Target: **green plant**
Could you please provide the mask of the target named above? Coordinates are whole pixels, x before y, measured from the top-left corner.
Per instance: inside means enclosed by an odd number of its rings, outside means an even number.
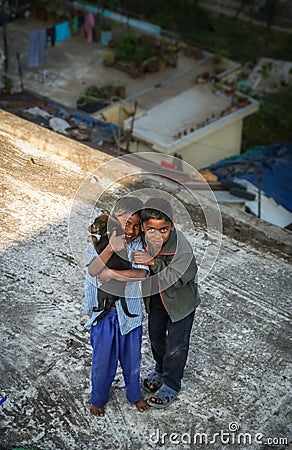
[[[118,45],[116,49],[116,60],[120,61],[129,62],[133,62],[139,65],[144,61],[157,54],[157,49],[153,46],[149,40],[143,39],[133,32],[129,32],[122,40]]]
[[[13,88],[14,84],[12,79],[6,75],[3,75],[2,80],[2,81],[4,85],[3,91],[10,93]]]
[[[114,65],[115,59],[115,53],[113,52],[108,52],[104,54],[103,61],[104,65],[109,67]]]
[[[101,26],[103,32],[104,31],[111,31],[113,27],[113,25],[111,21],[107,20],[103,22]]]
[[[288,142],[292,141],[292,115],[288,113],[291,103],[292,85],[289,85],[276,93],[267,95],[262,95],[257,98],[260,103],[259,111],[251,116],[245,118],[243,125],[243,132],[242,149],[245,150],[253,147],[257,145],[268,145],[277,142]]]
[[[268,78],[269,75],[272,69],[272,62],[265,62],[258,71],[263,77],[264,78]]]
[[[146,72],[152,72],[157,71],[159,70],[160,60],[158,56],[153,56],[143,62],[143,67]]]
[[[58,15],[60,17],[68,19],[69,18],[73,16],[73,6],[71,1],[69,0],[33,0],[29,3],[31,7],[36,8],[40,10],[43,10],[49,13],[54,13]]]
[[[221,53],[219,52],[218,52],[214,54],[213,57],[213,64],[216,65],[221,63],[222,59]]]
[[[224,49],[220,50],[220,52],[218,52],[222,59],[223,58],[230,58],[230,53],[231,55],[230,49]]]
[[[116,87],[113,85],[108,83],[100,87],[95,86],[91,86],[86,89],[84,94],[80,96],[77,100],[77,107],[88,112],[93,112],[104,107],[110,103],[111,103],[112,98],[117,96],[121,90],[121,86]]]

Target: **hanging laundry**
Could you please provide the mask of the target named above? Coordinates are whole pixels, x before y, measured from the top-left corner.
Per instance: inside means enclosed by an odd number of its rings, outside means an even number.
[[[73,34],[76,35],[78,31],[79,27],[79,20],[78,16],[75,16],[74,18],[73,16],[72,25]]]
[[[55,44],[56,38],[56,33],[55,26],[47,28],[47,42],[51,41],[51,43],[52,48]]]
[[[47,36],[46,29],[39,30],[30,32],[29,37],[28,56],[27,63],[27,67],[30,68],[37,67],[41,65],[44,59],[45,51],[47,43]]]
[[[57,24],[55,27],[55,41],[58,42],[65,40],[71,37],[71,35],[69,23],[68,21]]]
[[[90,12],[86,15],[85,19],[85,23],[84,27],[87,37],[87,42],[90,43],[91,43],[93,39],[92,36],[92,30],[95,24],[95,18],[92,12]]]
[[[84,13],[80,10],[77,12],[78,22],[78,29],[80,36],[85,37],[85,32],[84,27],[85,21],[85,17]]]

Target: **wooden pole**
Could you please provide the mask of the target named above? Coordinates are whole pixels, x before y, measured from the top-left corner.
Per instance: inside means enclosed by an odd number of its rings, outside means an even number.
[[[17,52],[17,55],[18,69],[20,79],[21,89],[22,93],[24,89],[23,83],[22,72],[22,70],[21,65],[19,52]]]
[[[128,153],[129,149],[129,148],[132,135],[133,131],[134,124],[136,112],[138,104],[137,100],[136,102],[135,100],[134,106],[134,110],[132,118],[131,123],[129,134],[127,140],[127,144],[126,149]]]

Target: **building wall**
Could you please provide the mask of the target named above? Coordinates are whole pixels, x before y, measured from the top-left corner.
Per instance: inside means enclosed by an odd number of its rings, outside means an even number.
[[[102,111],[98,111],[90,115],[99,120],[106,120],[106,122],[116,124],[117,126],[121,126],[124,121],[129,118],[130,114],[132,113],[133,107],[131,104],[124,104],[120,102],[118,102],[106,108],[102,109]]]
[[[220,160],[236,154],[240,154],[241,147],[242,127],[243,121],[240,120],[219,131],[213,133],[199,141],[194,142],[180,151],[180,153],[185,161],[192,165],[195,169],[200,169]]]
[[[183,160],[196,169],[200,169],[227,157],[240,153],[241,147],[242,128],[243,120],[241,119],[219,131],[213,133],[198,141],[193,142],[184,148],[179,150],[178,153],[182,156]],[[150,143],[142,142],[133,142],[130,146],[130,152],[148,152],[147,158],[157,160],[157,156],[159,152],[155,151]],[[164,161],[171,162],[173,156],[162,153],[160,161]],[[151,157],[151,153],[156,156]]]

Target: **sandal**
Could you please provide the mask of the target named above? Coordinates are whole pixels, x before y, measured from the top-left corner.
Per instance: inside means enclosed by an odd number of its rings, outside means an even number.
[[[172,389],[165,384],[163,384],[153,397],[152,395],[148,400],[148,402],[153,408],[163,409],[167,407],[174,401],[178,394],[178,392]]]
[[[144,379],[143,386],[144,390],[149,393],[155,393],[162,385],[162,374],[158,373],[154,370],[152,370],[147,377],[147,378]]]

